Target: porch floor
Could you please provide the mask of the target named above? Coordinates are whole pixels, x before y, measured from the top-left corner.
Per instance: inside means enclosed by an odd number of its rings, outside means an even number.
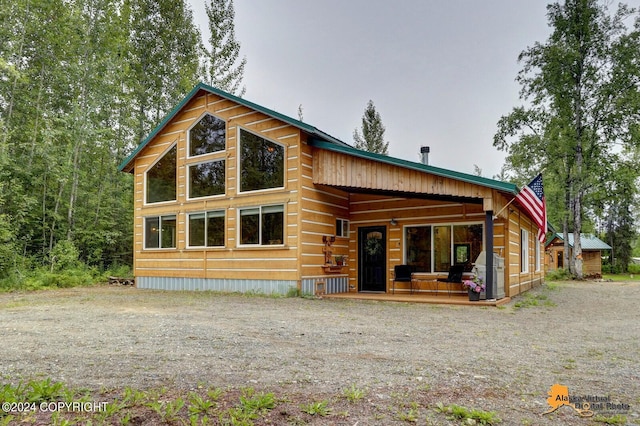
[[[497,306],[508,303],[511,299],[507,297],[498,300],[486,301],[488,300],[473,301],[469,301],[467,294],[432,294],[401,292],[392,293],[372,292],[349,292],[347,293],[337,293],[321,295],[324,298],[381,301],[415,303],[441,304],[456,305],[481,306]]]

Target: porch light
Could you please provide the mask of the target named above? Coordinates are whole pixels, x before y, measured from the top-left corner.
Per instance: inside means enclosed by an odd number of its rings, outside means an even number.
[[[397,225],[398,222],[397,221],[395,218],[391,218],[390,223],[393,226]]]

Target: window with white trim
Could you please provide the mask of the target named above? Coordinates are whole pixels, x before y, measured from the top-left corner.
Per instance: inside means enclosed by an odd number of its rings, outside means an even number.
[[[349,236],[349,229],[350,227],[349,220],[343,219],[336,219],[336,228],[335,235],[338,237],[344,237],[348,238]]]
[[[528,231],[524,229],[521,229],[521,236],[520,240],[521,250],[521,273],[526,273],[529,269],[529,242],[528,244],[529,235]]]
[[[177,165],[177,145],[174,144],[166,153],[147,170],[145,174],[146,178],[146,203],[153,203],[169,201],[176,201]]]
[[[535,247],[535,268],[536,272],[540,271],[541,269],[541,255],[540,242],[537,240],[534,241]]]
[[[170,248],[176,248],[176,215],[165,215],[161,216],[145,217],[144,222],[144,249]]]
[[[208,154],[215,152],[224,151],[226,142],[226,125],[225,121],[211,115],[207,114],[200,119],[198,123],[189,130],[189,157]]]
[[[240,245],[282,245],[284,240],[284,205],[270,205],[239,209],[240,218],[239,223]]]
[[[225,194],[225,160],[217,160],[215,161],[195,164],[188,166],[189,196],[190,199]]]
[[[244,192],[251,191],[274,188],[284,188],[284,158],[285,150],[283,146],[240,128],[239,167],[240,192]]]
[[[212,211],[195,213],[188,214],[189,237],[188,242],[188,247],[223,247],[225,244],[225,210]]]

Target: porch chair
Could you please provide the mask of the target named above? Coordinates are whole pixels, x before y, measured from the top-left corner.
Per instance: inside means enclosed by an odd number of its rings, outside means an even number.
[[[396,282],[409,282],[411,294],[413,292],[412,273],[412,269],[410,265],[394,265],[394,275],[392,292],[395,294],[395,290]]]
[[[445,283],[448,291],[448,295],[451,296],[451,290],[452,284],[457,284],[462,283],[462,279],[464,271],[464,265],[460,264],[458,265],[454,265],[450,267],[449,272],[447,278],[437,278],[437,282],[441,282]]]

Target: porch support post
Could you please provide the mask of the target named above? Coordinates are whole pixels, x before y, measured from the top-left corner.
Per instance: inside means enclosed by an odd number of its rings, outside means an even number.
[[[493,293],[493,288],[494,272],[493,268],[494,260],[494,232],[493,211],[488,209],[485,213],[486,245],[485,249],[486,261],[486,276],[485,278],[486,288],[485,292],[487,301],[488,300],[496,299]]]

